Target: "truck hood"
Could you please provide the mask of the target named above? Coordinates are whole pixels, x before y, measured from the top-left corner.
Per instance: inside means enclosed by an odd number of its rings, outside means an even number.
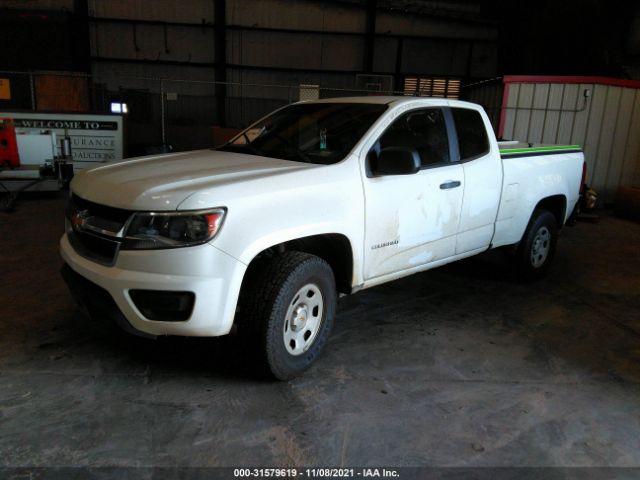
[[[251,155],[210,150],[202,150],[190,152],[143,157],[114,162],[79,172],[72,181],[71,188],[74,193],[87,200],[100,204],[131,210],[171,210],[178,209],[181,203],[196,192],[230,184],[285,174],[304,169],[318,167],[316,165]]]

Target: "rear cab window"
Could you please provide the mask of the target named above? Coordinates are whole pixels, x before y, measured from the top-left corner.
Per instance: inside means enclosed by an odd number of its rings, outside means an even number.
[[[460,156],[460,161],[468,161],[483,156],[489,152],[490,148],[485,125],[481,115],[477,110],[461,108],[451,108],[457,133]]]

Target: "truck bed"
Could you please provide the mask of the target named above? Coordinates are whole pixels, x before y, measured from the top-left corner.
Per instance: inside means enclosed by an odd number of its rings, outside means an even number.
[[[540,198],[564,197],[564,207],[560,221],[564,223],[573,210],[579,198],[580,182],[584,159],[583,151],[579,145],[533,145],[516,142],[499,142],[499,146],[503,169],[503,190],[497,219],[493,246],[509,245],[519,241],[531,214]]]

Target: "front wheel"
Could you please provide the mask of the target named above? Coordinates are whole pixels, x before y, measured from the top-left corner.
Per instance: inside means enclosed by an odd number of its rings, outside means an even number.
[[[521,277],[525,280],[534,280],[543,276],[546,272],[554,256],[557,242],[557,224],[555,216],[547,210],[536,210],[533,215],[522,239],[516,251],[516,261],[518,270]]]
[[[242,296],[241,311],[242,315],[240,328],[253,333],[254,338],[270,374],[280,380],[286,380],[294,377],[310,367],[321,354],[327,342],[333,325],[337,300],[337,295],[334,276],[331,267],[321,258],[301,252],[285,252],[285,253],[260,262],[248,273],[249,277]]]

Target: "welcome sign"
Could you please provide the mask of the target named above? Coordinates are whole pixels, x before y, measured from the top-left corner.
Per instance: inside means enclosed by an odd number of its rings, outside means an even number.
[[[9,118],[13,119],[17,134],[51,131],[55,132],[58,140],[58,154],[61,154],[60,138],[64,138],[65,132],[71,139],[71,147],[75,170],[80,170],[92,167],[99,163],[123,159],[123,128],[122,115],[112,115],[26,112],[14,112],[0,111],[0,118]]]

